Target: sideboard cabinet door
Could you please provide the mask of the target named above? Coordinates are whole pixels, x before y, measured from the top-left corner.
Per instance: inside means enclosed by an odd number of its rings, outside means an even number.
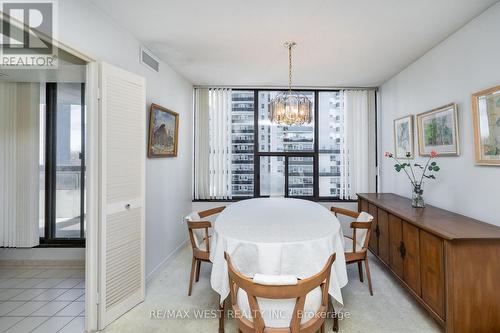
[[[441,318],[445,319],[444,302],[444,271],[443,248],[443,240],[427,232],[420,230],[420,247],[421,269],[421,284],[422,298]]]
[[[389,221],[389,239],[390,243],[389,250],[389,264],[392,270],[401,278],[403,278],[403,259],[401,256],[402,232],[402,221],[397,217],[389,213],[388,223]]]
[[[379,254],[378,247],[378,220],[377,218],[378,214],[377,210],[377,206],[374,205],[370,203],[368,203],[368,213],[373,216],[372,229],[372,235],[370,239],[369,246],[370,250],[375,254],[377,255]]]
[[[411,224],[403,220],[403,241],[405,249],[404,262],[404,280],[408,285],[417,295],[421,296],[420,269],[420,260],[419,237],[419,229]]]
[[[378,250],[380,259],[387,264],[389,264],[389,235],[388,218],[389,214],[384,210],[379,208],[378,211],[377,220],[379,229]]]

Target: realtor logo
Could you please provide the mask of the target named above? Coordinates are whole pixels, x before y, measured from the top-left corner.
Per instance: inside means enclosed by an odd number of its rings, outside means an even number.
[[[0,18],[1,23],[0,30],[0,67],[7,68],[57,68],[57,48],[53,45],[56,29],[55,21],[56,3],[52,0],[44,0],[28,2],[19,0],[0,0],[2,16]]]

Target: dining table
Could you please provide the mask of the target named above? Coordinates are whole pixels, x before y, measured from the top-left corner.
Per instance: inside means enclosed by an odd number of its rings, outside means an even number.
[[[344,239],[339,220],[325,207],[318,203],[308,200],[279,197],[241,200],[230,205],[216,218],[213,224],[210,259],[213,264],[210,280],[212,289],[219,294],[222,303],[229,294],[230,290],[227,264],[224,258],[224,251],[229,254],[234,265],[243,274],[251,278],[256,274],[277,275],[293,275],[300,279],[315,275],[323,268],[331,254],[336,253],[336,258],[332,266],[328,293],[342,307],[343,303],[341,290],[348,282],[344,252]]]

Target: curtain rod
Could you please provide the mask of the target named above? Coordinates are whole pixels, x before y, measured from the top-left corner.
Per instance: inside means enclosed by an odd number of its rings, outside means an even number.
[[[193,85],[194,88],[210,88],[214,89],[221,88],[244,89],[284,89],[288,90],[288,86],[265,86],[243,85]],[[292,90],[374,90],[378,91],[378,87],[349,87],[327,86],[294,86]]]

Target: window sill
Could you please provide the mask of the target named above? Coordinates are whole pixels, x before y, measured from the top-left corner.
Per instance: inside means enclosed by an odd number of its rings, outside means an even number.
[[[34,248],[85,248],[85,239],[53,239],[47,240],[43,238],[40,238],[40,244]]]
[[[286,197],[289,198],[293,198],[309,200],[317,202],[344,202],[348,203],[350,202],[354,203],[358,201],[359,200],[347,199],[341,199],[333,197],[312,198],[298,197]],[[243,200],[251,199],[256,198],[260,198],[258,197],[244,197],[246,198],[230,199],[192,199],[192,202],[237,202]],[[266,198],[264,197],[259,197],[262,198]]]

